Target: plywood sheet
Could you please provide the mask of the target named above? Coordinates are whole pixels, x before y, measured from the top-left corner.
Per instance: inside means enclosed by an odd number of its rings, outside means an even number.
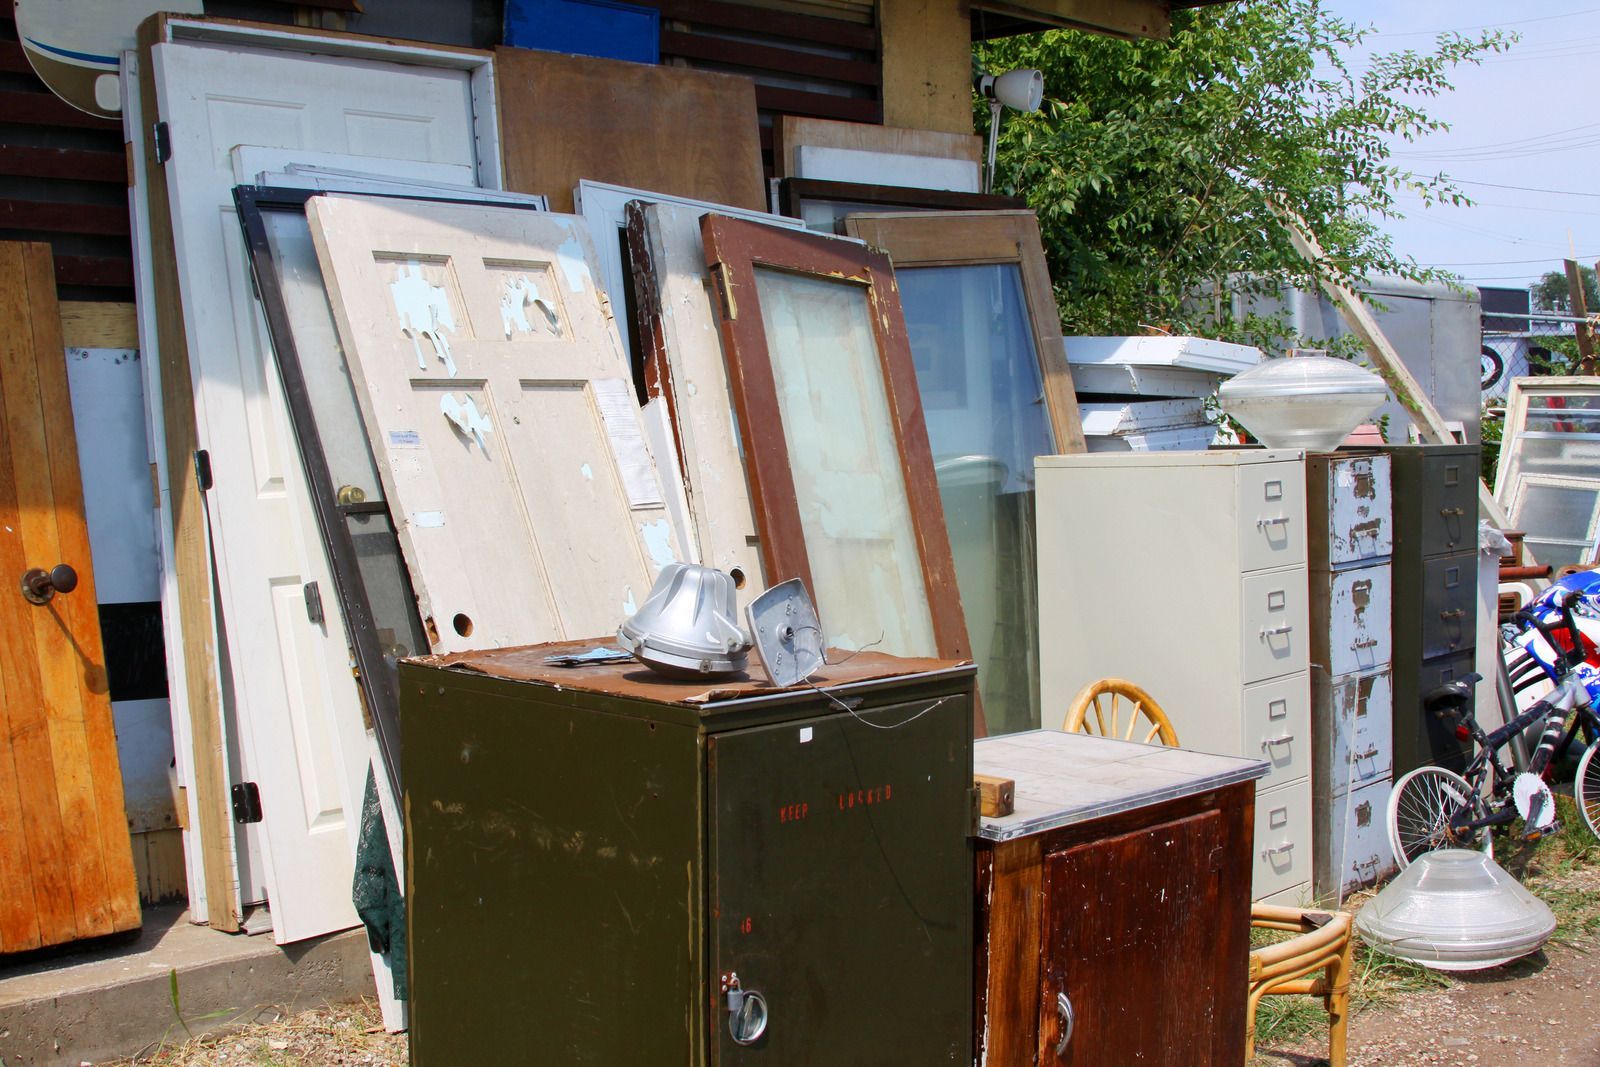
[[[759,211],[766,208],[754,82],[734,75],[500,47],[495,54],[506,184],[510,190],[547,195],[553,211],[570,212],[574,207],[571,190],[579,179],[602,181]]]
[[[103,653],[51,255],[47,244],[0,244],[0,551],[0,573],[20,577],[26,570],[66,563],[77,571],[78,587],[41,605],[28,602],[13,583],[0,599],[0,620],[6,636],[0,643],[0,887],[0,952],[14,952],[137,928],[141,921]]]
[[[585,223],[577,217],[504,208],[329,195],[309,202],[308,216],[340,334],[426,627],[436,652],[504,646],[614,630],[645,599],[661,566],[681,557],[607,301],[597,286],[594,253]]]

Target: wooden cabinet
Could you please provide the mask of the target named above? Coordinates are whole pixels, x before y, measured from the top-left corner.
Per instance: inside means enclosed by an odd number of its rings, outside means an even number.
[[[1266,772],[1263,763],[1047,731],[980,740],[975,747],[976,770],[1016,781],[1016,813],[982,822],[977,858],[976,1063],[995,1067],[1119,1067],[1133,1062],[1152,1067],[1243,1062],[1255,776]]]
[[[1037,462],[1040,650],[1043,723],[1055,727],[1080,687],[1101,677],[1124,677],[1140,685],[1164,706],[1182,745],[1194,749],[1267,761],[1257,812],[1253,896],[1293,904],[1305,897],[1312,875],[1311,743],[1309,666],[1312,641],[1305,458],[1301,451],[1250,449],[1229,451],[1133,453],[1041,457]],[[1371,645],[1350,652],[1371,659]]]

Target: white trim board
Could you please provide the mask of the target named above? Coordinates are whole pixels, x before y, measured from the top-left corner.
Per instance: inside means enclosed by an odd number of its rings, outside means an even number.
[[[974,193],[982,192],[979,165],[968,160],[817,145],[799,145],[794,148],[796,177],[888,186]]]

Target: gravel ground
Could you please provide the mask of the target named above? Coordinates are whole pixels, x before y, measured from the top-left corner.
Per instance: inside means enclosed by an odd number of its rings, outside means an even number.
[[[1600,1067],[1600,867],[1583,867],[1537,877],[1529,886],[1554,907],[1561,924],[1557,937],[1541,952],[1500,968],[1450,977],[1446,987],[1388,996],[1355,1012],[1350,1031],[1350,1067],[1407,1067],[1411,1065],[1490,1067],[1536,1064],[1540,1067]],[[207,1067],[225,1065],[240,1067],[400,1067],[408,1062],[406,1037],[384,1033],[375,1003],[316,1008],[273,1022],[256,1022],[223,1035],[177,1042],[104,1067]],[[1327,1051],[1325,1028],[1294,1041],[1262,1041],[1256,1067],[1311,1067],[1322,1063]]]
[[[1473,1065],[1488,1067],[1535,1064],[1541,1067],[1600,1067],[1600,936],[1600,868],[1588,867],[1540,877],[1529,888],[1553,907],[1561,924],[1557,936],[1541,952],[1498,968],[1452,976],[1447,988],[1402,994],[1353,1015],[1349,1034],[1349,1067],[1389,1067],[1393,1065]],[[1268,1045],[1258,1050],[1258,1067],[1308,1067],[1327,1055],[1325,1031],[1278,1049]]]

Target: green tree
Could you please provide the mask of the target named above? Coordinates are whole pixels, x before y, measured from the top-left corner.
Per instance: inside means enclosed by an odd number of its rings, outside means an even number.
[[[1441,35],[1430,48],[1355,58],[1370,30],[1333,16],[1321,0],[1251,0],[1174,12],[1171,41],[1126,41],[1063,29],[980,44],[975,61],[989,71],[1036,67],[1044,71],[1048,99],[1039,113],[1004,117],[995,190],[1017,192],[1038,212],[1068,332],[1133,333],[1143,324],[1183,327],[1200,317],[1221,316],[1207,328],[1222,335],[1269,344],[1287,335],[1279,323],[1230,317],[1226,301],[1196,301],[1196,295],[1226,285],[1264,291],[1284,282],[1310,288],[1316,283],[1270,208],[1274,200],[1301,216],[1326,250],[1328,269],[1347,283],[1378,272],[1427,281],[1442,277],[1394,247],[1378,220],[1400,214],[1396,194],[1405,189],[1429,202],[1469,202],[1443,175],[1418,175],[1392,161],[1390,146],[1446,128],[1421,105],[1451,88],[1448,71],[1511,44],[1506,34]]]
[[[1563,270],[1546,272],[1531,289],[1535,309],[1561,313],[1571,313],[1570,288],[1566,274]],[[1600,288],[1594,268],[1580,265],[1579,268],[1587,310],[1592,313],[1600,310]]]

